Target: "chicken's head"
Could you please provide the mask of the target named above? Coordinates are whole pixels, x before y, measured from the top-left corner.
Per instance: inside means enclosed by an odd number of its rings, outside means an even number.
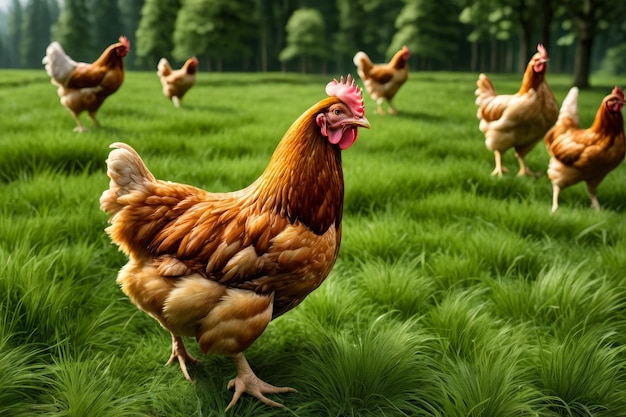
[[[198,71],[197,70],[199,64],[199,60],[195,56],[191,56],[193,57],[189,58],[189,64],[187,67],[187,73],[190,74],[194,74]]]
[[[548,60],[547,50],[545,48],[542,44],[538,44],[537,49],[537,53],[533,56],[532,61],[533,69],[535,73],[541,73],[545,72],[546,68],[546,64]]]
[[[610,95],[606,97],[607,106],[611,111],[616,112],[620,112],[624,105],[624,94],[622,90],[617,86],[615,86]]]
[[[115,47],[115,51],[117,55],[121,57],[125,57],[130,50],[130,44],[126,36],[120,36],[119,40],[119,44]]]
[[[349,74],[344,83],[343,75],[339,82],[335,79],[326,85],[326,92],[330,97],[334,96],[339,98],[340,102],[332,104],[326,111],[317,115],[316,120],[317,125],[321,128],[321,132],[323,136],[327,137],[330,143],[339,145],[340,149],[344,150],[350,147],[356,140],[359,127],[370,128],[369,122],[364,116],[364,106],[362,96],[362,91],[357,86],[354,80]]]

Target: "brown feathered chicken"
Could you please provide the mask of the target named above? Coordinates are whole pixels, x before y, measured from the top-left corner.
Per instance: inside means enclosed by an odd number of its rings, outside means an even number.
[[[486,75],[481,73],[477,81],[476,100],[478,107],[477,117],[480,121],[479,128],[485,135],[485,143],[487,148],[495,153],[495,168],[491,175],[501,176],[506,169],[502,164],[502,154],[510,148],[515,148],[515,155],[519,162],[520,168],[518,175],[540,175],[529,170],[524,162],[525,157],[553,125],[557,119],[559,109],[555,97],[546,80],[546,75],[548,56],[545,48],[540,44],[537,48],[537,52],[530,60],[525,71],[519,91],[513,95],[497,95],[492,83]]]
[[[373,64],[368,55],[362,51],[357,52],[353,58],[353,61],[356,66],[358,74],[363,82],[366,90],[371,98],[376,101],[378,114],[383,115],[382,103],[385,99],[389,106],[388,110],[390,114],[398,114],[391,101],[399,89],[408,79],[408,59],[410,54],[408,47],[404,46],[402,49],[395,53],[389,63],[385,64]]]
[[[130,45],[126,37],[121,36],[118,43],[110,45],[100,56],[96,61],[90,64],[75,61],[67,55],[61,45],[57,42],[53,42],[46,48],[46,55],[42,61],[48,74],[51,78],[51,83],[59,87],[57,91],[61,102],[71,113],[77,124],[75,131],[84,131],[85,129],[79,118],[80,112],[87,111],[95,126],[99,126],[95,114],[105,99],[119,89],[124,79],[124,68],[123,59],[130,50]]]
[[[162,85],[163,93],[166,97],[172,101],[175,107],[180,107],[181,100],[188,90],[195,84],[198,65],[198,59],[194,57],[187,59],[183,66],[177,70],[173,70],[166,58],[161,58],[157,66],[157,74]]]
[[[624,95],[621,89],[616,86],[609,95],[604,98],[597,112],[592,126],[587,129],[579,129],[579,123],[577,103],[578,91],[576,87],[571,88],[562,105],[557,122],[552,129],[548,131],[544,140],[551,157],[548,169],[548,175],[553,185],[553,194],[552,213],[558,209],[558,199],[560,191],[564,188],[582,181],[586,182],[592,207],[598,211],[600,207],[596,196],[597,188],[606,175],[615,168],[625,159],[625,141],[623,117],[621,111],[624,105]]]
[[[173,346],[169,363],[177,359],[186,378],[191,380],[185,363],[197,361],[188,354],[183,342],[185,336],[195,337],[202,352],[225,355],[232,358],[238,374],[227,386],[236,391],[227,409],[231,408],[245,391],[268,405],[281,406],[263,394],[295,391],[291,388],[272,386],[256,378],[243,353],[264,331],[270,321],[295,307],[324,281],[334,264],[340,246],[344,188],[341,151],[350,147],[356,139],[359,127],[370,128],[365,116],[361,92],[349,75],[346,81],[332,81],[326,88],[329,98],[323,99],[304,112],[290,127],[277,147],[266,169],[254,183],[240,191],[215,194],[187,185],[157,180],[146,167],[137,153],[128,145],[115,143],[107,161],[110,188],[101,195],[100,206],[110,215],[108,235],[130,258],[119,274],[117,281],[123,290],[138,307],[153,317],[171,333]]]

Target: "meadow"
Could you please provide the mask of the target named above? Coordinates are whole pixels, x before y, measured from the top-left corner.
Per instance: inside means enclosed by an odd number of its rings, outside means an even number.
[[[298,393],[270,396],[286,406],[272,409],[245,395],[229,413],[223,412],[232,395],[225,387],[236,371],[228,358],[209,356],[190,370],[195,383],[187,383],[177,365],[164,366],[171,349],[170,336],[154,320],[136,309],[115,284],[116,273],[126,260],[105,234],[107,216],[99,210],[98,196],[108,187],[105,162],[111,142],[124,141],[135,147],[157,178],[192,184],[211,191],[232,191],[248,185],[262,172],[282,134],[303,111],[324,97],[324,85],[333,77],[292,74],[202,74],[178,110],[162,96],[155,72],[129,72],[120,90],[106,101],[98,114],[102,128],[79,134],[43,70],[39,71],[0,71],[0,376],[0,416],[19,416],[372,416],[505,417],[514,416],[626,416],[626,166],[620,165],[599,187],[600,212],[592,211],[583,183],[562,191],[559,211],[550,213],[552,189],[548,177],[519,178],[513,152],[505,153],[504,162],[511,171],[501,178],[490,176],[494,162],[479,131],[474,100],[476,73],[413,73],[395,100],[399,116],[377,116],[374,103],[365,95],[366,113],[372,129],[361,130],[356,145],[342,153],[346,188],[342,246],[336,266],[324,284],[295,309],[274,321],[246,354],[254,371],[268,383],[295,387]],[[603,97],[622,80],[595,76],[592,89],[581,91],[579,106],[582,125],[589,126]],[[514,93],[521,83],[518,74],[492,77],[498,93]],[[530,169],[545,171],[549,158],[541,142],[527,157]],[[547,75],[560,104],[571,83],[570,75]],[[188,341],[191,353],[200,356],[193,340]]]

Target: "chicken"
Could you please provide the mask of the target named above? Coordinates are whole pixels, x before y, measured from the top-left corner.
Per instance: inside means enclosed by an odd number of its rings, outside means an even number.
[[[390,62],[386,64],[373,64],[367,54],[362,51],[357,52],[353,58],[353,61],[357,68],[357,72],[364,84],[366,90],[371,98],[376,101],[378,114],[383,115],[382,103],[385,99],[389,105],[388,112],[391,114],[397,114],[397,110],[392,106],[392,100],[399,89],[408,79],[408,59],[410,54],[408,47],[404,46],[402,49],[395,53]]]
[[[61,102],[71,113],[77,124],[75,131],[84,131],[85,129],[79,118],[80,112],[87,111],[95,126],[99,126],[95,115],[105,99],[119,89],[124,79],[124,68],[123,59],[130,50],[130,45],[126,37],[121,36],[118,43],[110,45],[100,56],[96,61],[90,64],[75,61],[67,55],[61,45],[56,41],[51,43],[46,50],[46,56],[42,59],[46,72],[51,78],[51,83],[59,87],[57,91]]]
[[[485,143],[487,148],[495,153],[495,168],[491,175],[502,176],[503,171],[507,171],[502,164],[502,154],[510,148],[515,148],[515,155],[519,162],[520,168],[518,175],[528,175],[537,176],[541,174],[530,171],[527,167],[524,158],[543,137],[547,131],[551,128],[557,119],[559,109],[554,95],[545,78],[546,74],[548,57],[547,52],[543,45],[539,44],[536,52],[527,65],[519,91],[513,95],[497,95],[492,83],[486,75],[481,73],[477,82],[477,88],[475,92],[478,109],[477,116],[480,121],[479,128],[485,135]]]
[[[586,182],[591,205],[597,211],[600,207],[596,196],[597,188],[606,175],[615,168],[625,159],[625,142],[623,117],[621,111],[624,104],[624,95],[621,89],[616,86],[609,95],[604,98],[597,112],[592,126],[587,129],[580,129],[577,105],[578,91],[577,87],[572,87],[563,102],[556,124],[547,133],[544,140],[551,158],[549,163],[548,174],[553,186],[553,194],[552,213],[558,209],[558,199],[560,190],[582,181]]]
[[[157,66],[157,73],[163,88],[163,94],[173,102],[174,106],[178,108],[182,99],[185,94],[196,82],[196,74],[198,66],[198,58],[192,57],[186,61],[181,69],[177,70],[173,70],[166,58],[161,58]]]
[[[329,96],[308,109],[291,125],[278,145],[266,169],[256,181],[240,191],[214,194],[192,186],[156,180],[130,145],[113,143],[107,162],[110,187],[100,198],[100,207],[111,216],[106,231],[130,260],[120,271],[117,280],[123,291],[139,308],[149,314],[171,333],[173,346],[169,364],[177,359],[185,377],[191,381],[186,362],[197,362],[186,350],[182,337],[194,335],[203,354],[219,354],[232,358],[238,374],[227,386],[235,391],[227,410],[232,408],[244,391],[271,406],[281,406],[263,395],[296,391],[288,387],[275,387],[256,378],[243,353],[264,331],[270,321],[295,307],[328,276],[335,262],[340,246],[344,188],[341,153],[356,141],[359,127],[370,128],[365,116],[361,92],[349,75],[346,82],[333,80],[325,89]]]

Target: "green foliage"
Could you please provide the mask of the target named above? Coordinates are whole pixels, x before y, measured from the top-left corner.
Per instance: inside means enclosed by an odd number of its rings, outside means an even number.
[[[280,52],[279,59],[282,61],[290,61],[296,58],[301,58],[302,66],[303,71],[308,65],[308,60],[315,58],[325,59],[328,55],[328,50],[326,49],[324,35],[324,21],[323,17],[319,11],[315,9],[302,8],[295,11],[290,17],[286,27],[287,37],[287,46]]]
[[[545,175],[538,178],[490,177],[494,156],[487,150],[475,116],[474,91],[477,74],[415,72],[396,97],[398,116],[375,115],[373,102],[365,96],[366,114],[373,128],[360,131],[357,143],[342,154],[346,186],[342,244],[336,265],[327,280],[298,307],[274,321],[246,353],[252,367],[266,382],[295,387],[298,393],[270,396],[285,405],[285,409],[270,408],[245,395],[230,414],[249,416],[577,416],[622,416],[626,397],[626,237],[623,164],[605,178],[597,193],[604,210],[592,212],[583,183],[563,190],[559,211],[551,215],[551,184]],[[116,287],[115,276],[126,260],[105,234],[106,215],[99,210],[98,199],[108,183],[104,164],[111,142],[124,141],[135,147],[157,178],[186,183],[217,192],[239,189],[253,182],[264,169],[281,136],[303,111],[325,96],[324,87],[332,76],[307,76],[290,73],[246,74],[200,73],[182,108],[176,110],[162,94],[155,72],[128,72],[120,90],[108,99],[98,114],[102,127],[79,134],[43,71],[0,71],[0,194],[0,414],[14,416],[222,416],[233,394],[225,388],[235,372],[228,358],[208,357],[189,369],[196,383],[189,384],[176,366],[163,366],[171,350],[169,335],[151,317],[141,312]],[[601,87],[579,93],[580,124],[590,126],[600,101],[620,78],[606,76],[593,80]],[[512,93],[519,87],[519,76],[495,75],[492,80],[501,93]],[[541,143],[526,158],[533,169],[545,171],[549,158]],[[548,76],[559,103],[570,88],[569,76]],[[512,169],[517,160],[507,151],[502,161]],[[198,346],[189,338],[190,353],[200,356]]]
[[[164,56],[169,59],[171,58],[171,53],[174,47],[173,38],[177,12],[181,4],[181,0],[146,0],[141,10],[141,19],[138,26],[136,34],[137,42],[137,53],[138,61],[149,68],[156,68],[159,59]]]
[[[94,48],[92,44],[92,38],[89,30],[90,26],[89,16],[86,1],[84,0],[68,0],[63,8],[58,20],[52,28],[53,38],[62,45],[66,53],[78,61],[89,61],[98,56],[97,54],[105,48],[101,48],[99,52],[94,52]],[[45,48],[41,51],[42,57],[45,53]]]
[[[256,23],[250,13],[254,6],[253,0],[240,1],[218,0],[184,0],[176,20],[175,32],[173,36],[175,47],[172,55],[177,59],[182,61],[192,55],[200,55],[220,59],[245,56],[249,55],[247,41],[255,32]]]

